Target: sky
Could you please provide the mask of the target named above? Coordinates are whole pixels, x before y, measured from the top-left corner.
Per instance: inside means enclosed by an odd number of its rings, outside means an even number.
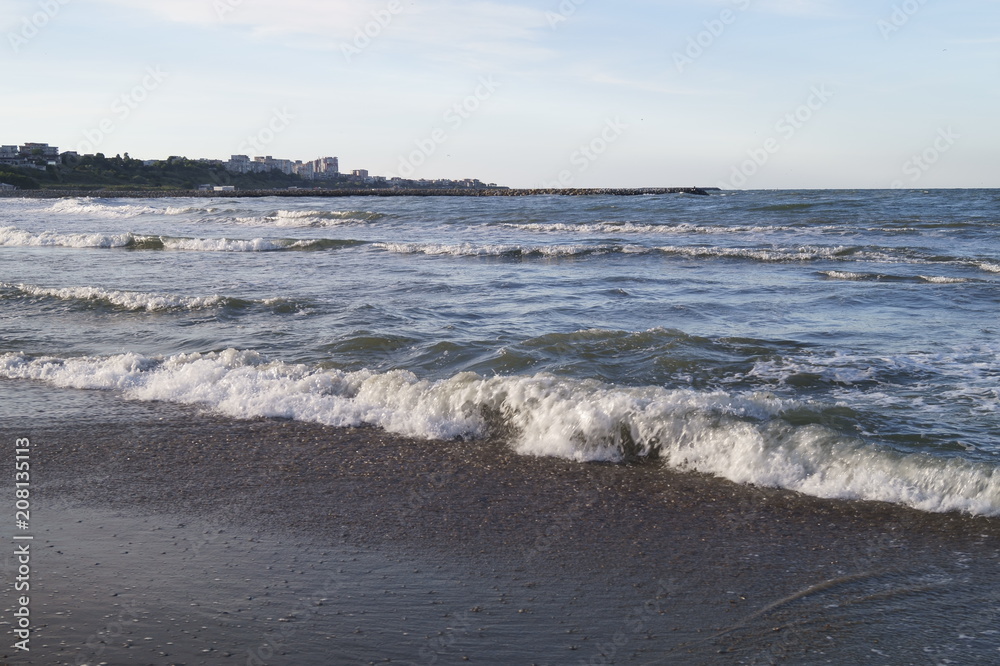
[[[991,0],[542,0],[4,0],[0,5],[0,144],[42,142],[78,152],[160,159],[173,155],[224,160],[235,154],[304,160],[338,156],[341,170],[366,169],[373,175],[425,178],[473,178],[515,187],[637,187],[712,186],[730,189],[1000,187],[1000,1]]]

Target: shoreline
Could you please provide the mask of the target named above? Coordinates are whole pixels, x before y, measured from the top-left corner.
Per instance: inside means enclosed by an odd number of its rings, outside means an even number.
[[[516,197],[550,195],[573,196],[632,196],[678,194],[706,195],[719,190],[718,188],[683,187],[679,188],[577,188],[527,189],[421,189],[417,188],[391,189],[249,190],[226,192],[191,190],[168,191],[114,190],[17,190],[0,192],[0,198],[30,198],[39,199],[62,198],[251,198],[276,197],[323,197],[327,198],[365,196],[375,197],[438,196],[461,197]]]
[[[3,438],[32,437],[37,521],[47,532],[35,569],[43,601],[34,607],[36,661],[20,661],[6,649],[1,652],[16,663],[54,663],[40,646],[59,644],[69,657],[128,600],[143,610],[103,647],[108,663],[158,647],[184,663],[442,663],[647,664],[656,663],[926,663],[929,656],[967,662],[996,654],[1000,641],[990,633],[1000,615],[1000,520],[956,514],[928,514],[896,505],[816,499],[788,491],[751,487],[654,465],[585,464],[515,455],[502,441],[415,441],[371,428],[341,429],[285,420],[236,421],[173,405],[125,402],[104,392],[72,392],[79,415],[58,413],[40,398],[54,390],[34,384],[24,387],[36,405],[47,404],[30,423],[11,415],[0,421]],[[297,637],[267,659],[245,654],[284,627]],[[344,574],[332,590],[322,583],[337,568]],[[320,589],[318,607],[301,605]]]

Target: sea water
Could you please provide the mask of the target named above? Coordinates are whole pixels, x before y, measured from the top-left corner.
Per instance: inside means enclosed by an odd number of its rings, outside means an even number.
[[[372,425],[407,436],[444,439],[500,436],[523,455],[556,456],[578,461],[636,461],[703,472],[743,483],[782,487],[816,496],[889,501],[925,510],[1000,515],[1000,192],[988,190],[892,191],[751,191],[697,195],[617,196],[96,199],[0,199],[0,377],[7,387],[45,382],[71,401],[75,390],[105,390],[125,400],[155,400],[189,404],[236,418],[281,417],[339,426]]]

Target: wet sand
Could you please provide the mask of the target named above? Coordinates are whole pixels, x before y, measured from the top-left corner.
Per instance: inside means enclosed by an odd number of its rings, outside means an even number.
[[[339,429],[280,420],[234,421],[171,405],[125,402],[106,392],[57,391],[26,382],[7,383],[0,390],[7,399],[0,423],[2,442],[30,436],[33,449],[32,651],[27,658],[3,644],[0,659],[16,664],[321,664],[410,663],[548,664],[997,663],[1000,659],[1000,520],[929,514],[890,505],[815,499],[784,491],[745,487],[697,474],[668,471],[657,465],[603,465],[516,456],[501,440],[454,442],[410,440],[372,429]],[[12,557],[5,557],[5,626],[13,620]],[[6,474],[2,492],[12,498],[12,474]]]

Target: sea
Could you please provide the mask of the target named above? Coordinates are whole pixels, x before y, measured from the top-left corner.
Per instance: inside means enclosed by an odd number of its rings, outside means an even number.
[[[408,437],[475,442],[500,437],[520,455],[662,467],[828,498],[890,502],[926,511],[1000,516],[1000,190],[841,190],[835,191],[735,191],[647,196],[138,198],[0,199],[0,375],[8,410],[18,410],[23,388],[46,386],[48,410],[86,391],[102,391],[118,400],[178,403],[239,419],[270,417],[341,426],[370,426]]]

